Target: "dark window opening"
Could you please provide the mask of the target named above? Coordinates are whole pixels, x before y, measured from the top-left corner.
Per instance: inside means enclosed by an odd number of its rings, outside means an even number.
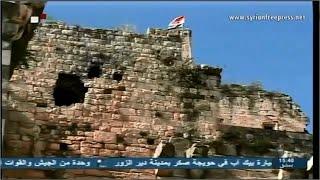
[[[159,157],[165,158],[174,157],[175,155],[175,146],[171,143],[166,143],[163,147],[162,152],[161,152]]]
[[[183,137],[183,133],[181,132],[176,132],[175,131],[174,136],[179,137]]]
[[[148,138],[147,140],[147,144],[150,145],[154,145],[155,141],[155,139]]]
[[[36,107],[47,107],[47,103],[38,103],[37,102]]]
[[[72,123],[71,125],[67,127],[67,130],[71,132],[70,133],[73,135],[76,135],[78,127],[76,123]]]
[[[60,73],[56,82],[56,86],[55,86],[53,94],[55,102],[55,105],[60,106],[68,106],[75,103],[83,103],[84,101],[85,94],[88,90],[88,88],[84,87],[84,83],[81,81],[79,76],[70,74]]]
[[[63,151],[67,151],[68,149],[68,145],[65,143],[60,143],[59,150]]]
[[[195,149],[193,154],[195,154],[191,157],[206,157],[208,156],[209,148],[205,146],[196,146],[196,149]]]
[[[78,127],[76,123],[72,123],[67,129],[67,130],[72,131],[76,131],[76,130]]]
[[[274,125],[271,125],[267,124],[269,125],[263,125],[263,129],[268,130],[274,130]]]
[[[112,78],[113,80],[117,80],[119,83],[122,79],[123,75],[121,72],[115,72],[114,74],[113,72]]]
[[[144,137],[148,135],[148,133],[143,131],[141,131],[139,132],[140,136]]]
[[[125,141],[125,140],[123,136],[118,134],[117,133],[116,139],[117,143],[121,144],[126,142]]]
[[[219,123],[223,123],[224,121],[224,119],[220,118],[218,120]]]
[[[174,65],[174,59],[170,58],[165,58],[167,59],[163,59],[163,63],[167,66],[171,66]]]
[[[104,94],[112,94],[112,89],[104,89]]]
[[[56,47],[56,51],[60,52],[64,52],[64,48],[60,47]]]
[[[102,70],[100,66],[98,65],[93,65],[89,67],[88,72],[88,78],[91,79],[97,77],[97,78],[101,76],[102,72]]]
[[[163,115],[159,112],[156,112],[155,115],[155,117],[161,118],[162,116]]]
[[[241,155],[242,148],[241,145],[237,144],[239,145],[236,145],[236,155],[239,156]]]
[[[175,157],[176,152],[175,151],[175,146],[171,143],[169,142],[167,143],[163,146],[161,151],[158,157],[156,158],[170,158]],[[170,171],[163,169],[159,169],[156,175],[156,176],[165,177],[171,177],[175,174],[172,173],[174,172],[170,170]]]
[[[85,124],[84,126],[84,130],[87,131],[92,131],[92,128],[90,124]]]
[[[126,91],[126,90],[125,86],[120,86],[116,89],[119,91]]]

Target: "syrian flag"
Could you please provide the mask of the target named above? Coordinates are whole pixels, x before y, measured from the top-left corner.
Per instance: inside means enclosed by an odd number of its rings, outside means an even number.
[[[170,29],[178,27],[183,27],[183,25],[185,22],[185,16],[180,16],[178,17],[177,17],[170,22],[168,26],[168,29]]]

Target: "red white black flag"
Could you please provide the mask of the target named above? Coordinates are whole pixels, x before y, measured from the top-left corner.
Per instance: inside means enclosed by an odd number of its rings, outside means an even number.
[[[169,29],[180,27],[183,27],[183,25],[185,22],[185,16],[180,16],[178,17],[177,17],[170,22],[168,26],[168,30]]]

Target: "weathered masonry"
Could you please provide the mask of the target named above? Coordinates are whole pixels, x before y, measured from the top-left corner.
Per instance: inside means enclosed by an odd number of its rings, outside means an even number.
[[[75,26],[68,26],[62,23],[48,23],[39,25],[37,32],[28,45],[28,63],[15,70],[9,84],[9,118],[6,124],[5,138],[6,142],[5,152],[7,156],[100,156],[105,157],[152,156],[165,157],[184,156],[187,149],[194,145],[197,149],[189,157],[216,155],[282,156],[284,151],[300,157],[309,157],[312,153],[311,136],[305,133],[307,117],[288,95],[266,91],[255,85],[245,86],[232,84],[228,85],[221,83],[221,68],[195,65],[191,52],[191,30],[185,29],[162,30],[150,28],[147,34],[138,34],[120,31],[100,29],[86,29]],[[212,170],[208,171],[144,170],[78,170],[52,171],[24,170],[26,174],[33,178],[93,176],[128,179],[137,178],[150,178],[168,176],[198,178],[230,178],[235,177],[274,178],[278,176],[279,170]],[[284,177],[304,177],[304,171],[285,171]],[[16,178],[19,174],[6,171],[6,176]],[[157,145],[162,146],[159,152],[155,152]]]

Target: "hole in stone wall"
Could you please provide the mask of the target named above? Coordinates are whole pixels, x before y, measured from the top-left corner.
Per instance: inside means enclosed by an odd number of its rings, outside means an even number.
[[[148,133],[144,131],[140,131],[139,134],[143,137],[147,136],[148,134]]]
[[[159,112],[156,112],[155,115],[155,117],[161,118],[162,116],[163,115]]]
[[[147,144],[150,145],[154,145],[155,141],[155,139],[149,138],[147,138]]]
[[[68,149],[68,145],[65,143],[60,143],[59,148],[59,150],[63,151],[67,151]]]
[[[169,157],[174,157],[175,155],[175,146],[171,143],[166,143],[163,148],[161,153],[159,157],[164,157],[162,158]]]
[[[236,145],[236,155],[239,156],[241,155],[242,148],[241,145],[237,144],[239,145]]]
[[[179,137],[183,137],[183,133],[181,132],[176,132],[175,131],[174,136]]]
[[[174,64],[175,59],[169,58],[167,58],[162,60],[164,64],[164,65],[169,66],[175,65]]]
[[[92,131],[92,128],[90,124],[85,124],[83,128],[84,128],[85,131]]]
[[[263,124],[263,129],[268,130],[274,130],[274,127],[276,127],[272,124]]]
[[[224,121],[224,119],[220,118],[218,120],[219,123],[223,123]]]
[[[67,129],[67,130],[72,131],[76,131],[78,127],[76,123],[72,123]]]
[[[121,135],[117,134],[116,139],[117,143],[121,143],[120,144],[125,142],[124,137]]]
[[[60,106],[64,106],[64,105],[68,106],[75,103],[83,103],[84,101],[85,94],[88,90],[88,88],[84,87],[84,83],[81,81],[79,76],[70,74],[61,73],[58,75],[58,79],[56,82],[56,86],[55,86],[53,94],[55,102],[55,105]]]
[[[117,88],[115,88],[119,91],[126,91],[126,90],[125,86],[120,86]]]
[[[95,65],[90,66],[88,70],[88,78],[91,79],[95,77],[100,77],[102,73],[102,70],[100,66],[95,64]]]
[[[60,52],[64,52],[64,48],[62,47],[56,47],[56,49],[55,47],[56,51]]]
[[[194,152],[194,157],[207,157],[208,156],[209,148],[205,146],[195,146],[197,147]]]
[[[123,74],[120,72],[114,72],[112,76],[113,81],[114,80],[117,80],[118,82],[122,80]]]
[[[112,94],[112,89],[104,89],[104,94]]]
[[[273,130],[273,127],[271,126],[264,126],[264,129],[267,130]]]

